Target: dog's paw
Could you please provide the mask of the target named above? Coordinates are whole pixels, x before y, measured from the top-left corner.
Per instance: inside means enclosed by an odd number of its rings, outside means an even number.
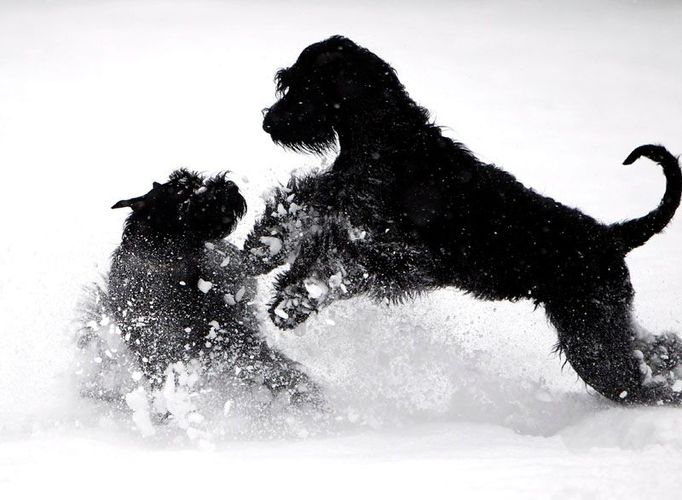
[[[312,312],[317,312],[318,306],[315,300],[309,296],[304,288],[293,285],[289,285],[277,294],[275,299],[269,309],[269,313],[272,321],[279,328],[285,330],[292,329],[306,320]]]
[[[294,407],[305,410],[311,410],[324,413],[329,411],[330,407],[323,390],[317,384],[313,382],[304,375],[300,380],[285,391],[287,397],[288,403]]]
[[[640,337],[635,344],[634,357],[639,361],[639,365],[643,378],[643,385],[648,386],[670,386],[677,396],[682,396],[682,359],[682,340],[675,333],[667,332],[657,335],[649,335]]]
[[[250,269],[250,272],[254,274],[264,274],[277,267],[285,263],[287,255],[284,250],[283,237],[275,235],[271,236],[263,236],[257,239],[251,238],[255,241],[250,241],[245,244],[245,260]]]
[[[312,312],[318,312],[322,309],[336,300],[348,297],[352,294],[348,287],[350,282],[344,278],[344,272],[340,271],[330,276],[326,281],[315,274],[308,277],[301,283],[290,284],[285,286],[280,285],[269,310],[270,316],[274,324],[283,329],[292,329],[307,319]]]

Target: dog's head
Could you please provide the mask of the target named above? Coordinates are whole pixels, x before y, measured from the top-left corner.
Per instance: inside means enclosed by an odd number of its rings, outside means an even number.
[[[128,207],[133,210],[127,221],[127,228],[143,225],[145,232],[154,232],[147,236],[181,236],[191,241],[206,241],[225,237],[231,233],[239,219],[246,213],[247,205],[236,184],[229,180],[222,174],[206,179],[202,175],[181,168],[171,174],[168,182],[162,184],[154,182],[152,189],[145,195],[120,201],[113,205],[113,209]]]
[[[368,50],[341,36],[335,36],[309,46],[301,54],[293,66],[279,70],[275,78],[279,100],[265,112],[263,127],[271,136],[274,141],[286,147],[313,152],[321,152],[334,144],[339,126],[358,113],[396,99],[402,99],[406,94],[393,68],[380,58]]]

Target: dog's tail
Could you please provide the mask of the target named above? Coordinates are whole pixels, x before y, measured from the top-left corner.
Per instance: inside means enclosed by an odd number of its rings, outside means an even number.
[[[679,206],[682,193],[682,172],[677,158],[660,145],[644,145],[635,149],[624,161],[623,165],[630,165],[643,156],[659,164],[663,169],[666,180],[666,189],[663,197],[658,207],[643,217],[614,224],[611,227],[622,242],[623,248],[626,253],[642,245],[654,235],[662,231],[672,218]]]

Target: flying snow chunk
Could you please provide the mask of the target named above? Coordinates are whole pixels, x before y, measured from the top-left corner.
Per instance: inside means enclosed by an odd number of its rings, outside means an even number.
[[[672,391],[677,393],[682,392],[682,380],[676,380],[672,386]]]
[[[281,251],[282,247],[282,242],[279,238],[275,237],[264,236],[260,238],[260,242],[267,246],[269,250],[270,256],[275,256]]]
[[[289,317],[289,315],[280,306],[275,309],[274,312],[277,316],[283,319],[288,319]]]
[[[198,286],[199,290],[205,294],[209,292],[213,286],[211,282],[203,280],[204,279],[199,278],[198,282]]]
[[[304,281],[304,285],[308,294],[310,298],[317,300],[323,297],[328,293],[329,289],[327,285],[322,281],[318,279],[313,278],[309,278]]]
[[[246,291],[244,286],[242,286],[236,293],[234,298],[236,302],[240,302],[242,299]]]
[[[363,240],[366,238],[367,234],[365,230],[363,230],[356,228],[351,228],[348,232],[351,241]]]
[[[344,294],[346,292],[346,288],[343,283],[343,277],[340,271],[330,277],[328,281],[329,287],[333,289],[340,288],[344,291]]]
[[[125,396],[126,405],[133,411],[132,419],[138,429],[144,437],[155,435],[155,430],[150,417],[150,405],[143,387],[139,387],[126,395]]]
[[[232,411],[233,401],[231,400],[227,400],[224,405],[223,410],[223,412],[225,416],[229,416],[230,415]]]

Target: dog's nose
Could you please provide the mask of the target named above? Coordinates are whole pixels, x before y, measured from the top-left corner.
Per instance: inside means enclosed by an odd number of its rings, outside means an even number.
[[[265,108],[262,110],[263,120],[263,124],[262,126],[264,131],[268,133],[272,130],[272,121],[270,117],[269,119],[269,108]]]

